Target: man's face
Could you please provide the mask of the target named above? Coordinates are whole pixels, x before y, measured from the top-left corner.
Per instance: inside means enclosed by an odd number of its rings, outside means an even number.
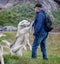
[[[35,11],[36,13],[40,11],[40,8],[39,7],[35,7]]]

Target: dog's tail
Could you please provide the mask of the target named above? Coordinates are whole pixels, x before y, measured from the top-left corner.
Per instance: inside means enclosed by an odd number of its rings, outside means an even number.
[[[10,42],[6,40],[2,40],[2,42],[7,44],[8,47],[10,47],[11,43]]]

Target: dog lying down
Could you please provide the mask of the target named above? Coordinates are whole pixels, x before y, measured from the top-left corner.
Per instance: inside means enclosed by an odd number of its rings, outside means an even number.
[[[0,64],[4,64],[3,53],[3,48],[4,47],[0,46]]]
[[[29,42],[29,32],[32,26],[32,23],[30,24],[31,23],[26,20],[24,20],[20,22],[19,21],[18,28],[16,36],[16,41],[12,44],[6,40],[2,40],[2,42],[6,43],[10,49],[10,53],[14,55],[17,55],[15,54],[22,56],[22,52],[25,50],[27,50],[26,45],[28,45],[30,49],[31,50],[32,50],[31,46]]]

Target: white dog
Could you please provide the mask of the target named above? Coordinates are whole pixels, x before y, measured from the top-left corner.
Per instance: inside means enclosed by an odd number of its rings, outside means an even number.
[[[4,64],[3,53],[3,48],[4,47],[0,46],[0,64]]]
[[[27,50],[26,45],[27,45],[27,43],[30,48],[30,50],[32,50],[31,46],[29,42],[29,32],[31,27],[30,22],[26,21],[28,20],[24,20],[20,22],[19,21],[18,28],[16,36],[16,41],[12,44],[6,40],[1,40],[6,43],[10,49],[10,51],[12,54],[16,54],[22,56],[22,54],[23,50]]]

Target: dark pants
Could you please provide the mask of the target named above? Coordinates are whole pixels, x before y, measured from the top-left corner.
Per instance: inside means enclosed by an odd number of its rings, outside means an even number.
[[[37,56],[37,51],[38,45],[40,45],[42,54],[43,55],[43,59],[47,59],[48,57],[47,58],[46,46],[46,39],[48,35],[48,33],[44,33],[42,34],[36,35],[34,41],[32,45],[32,58],[36,58]]]

